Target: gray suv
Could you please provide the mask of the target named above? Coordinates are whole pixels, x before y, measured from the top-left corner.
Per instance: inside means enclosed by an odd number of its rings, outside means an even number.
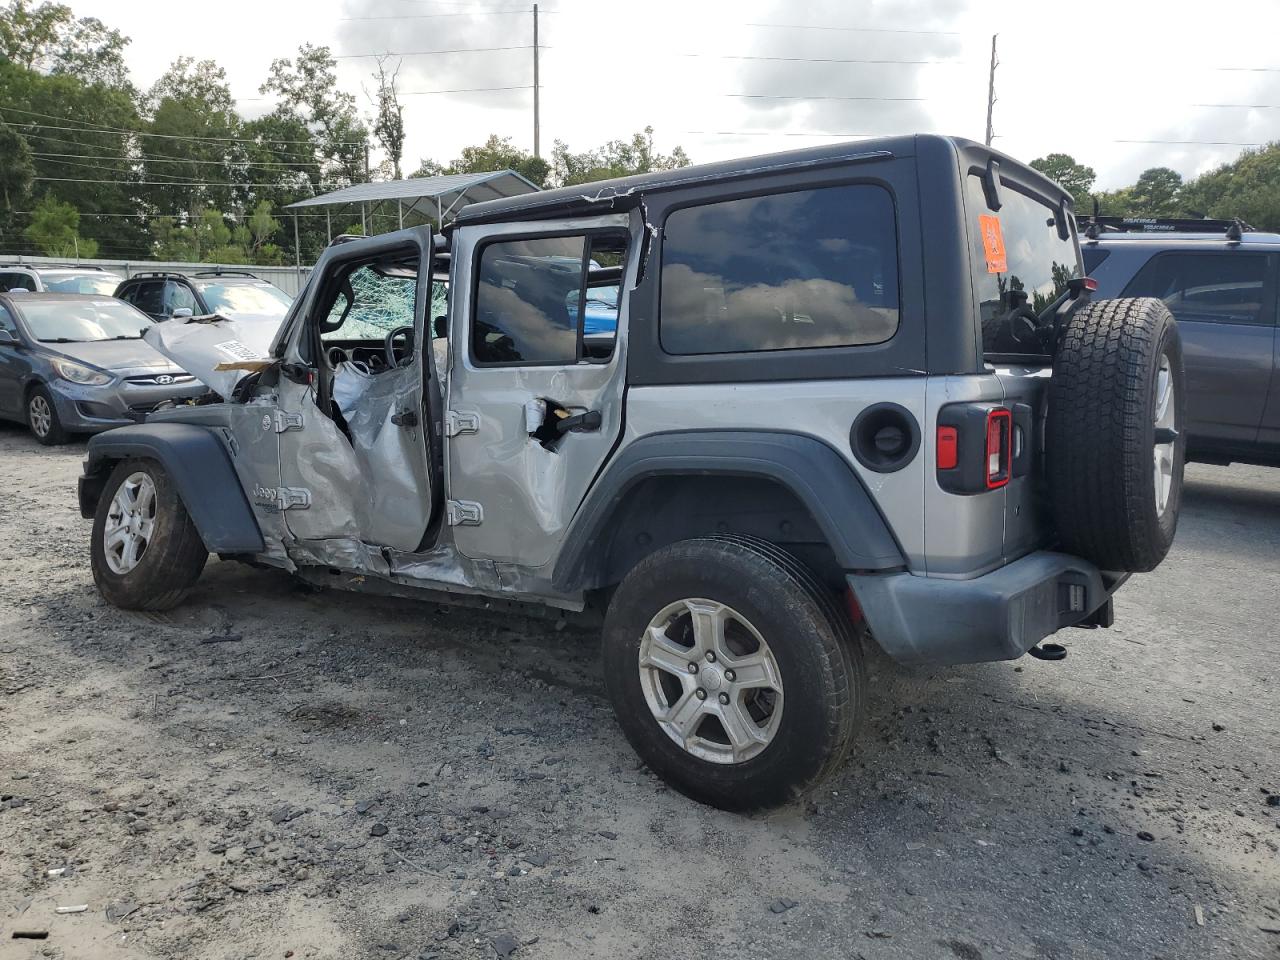
[[[159,411],[142,423],[92,439],[79,490],[81,512],[93,521],[90,561],[101,595],[124,609],[163,609],[182,601],[211,554],[287,571],[322,587],[576,614],[602,623],[603,679],[623,731],[643,760],[677,789],[702,801],[739,810],[779,804],[818,784],[851,750],[866,707],[866,643],[905,663],[947,664],[1067,653],[1045,640],[1063,627],[1109,627],[1115,588],[1163,559],[1176,531],[1182,476],[1182,365],[1177,326],[1159,300],[1090,301],[1068,194],[1032,169],[970,141],[921,135],[835,145],[579,186],[466,206],[440,237],[424,227],[336,243],[326,250],[273,342],[252,342],[250,327],[222,317],[158,323],[146,337],[208,383],[226,402]],[[587,308],[614,314],[587,335]]]
[[[1183,340],[1186,365],[1188,457],[1193,460],[1225,464],[1233,461],[1280,466],[1280,311],[1277,306],[1277,291],[1280,286],[1280,234],[1255,232],[1229,221],[1110,220],[1101,218],[1091,224],[1082,250],[1087,271],[1098,283],[1100,296],[1152,297],[1160,299],[1177,319]]]
[[[0,291],[15,290],[26,290],[32,292],[46,292],[112,295],[115,288],[124,278],[95,266],[17,263],[0,264]]]
[[[151,321],[132,307],[108,296],[22,292],[0,294],[0,418],[26,423],[38,441],[47,446],[64,442],[73,434],[92,433],[134,422],[162,403],[202,396],[208,388],[142,340],[142,333]]]

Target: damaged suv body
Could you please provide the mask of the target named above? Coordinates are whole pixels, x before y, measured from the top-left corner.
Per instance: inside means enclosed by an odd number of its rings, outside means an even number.
[[[605,680],[622,728],[643,759],[680,791],[723,807],[764,807],[805,791],[841,762],[856,735],[866,694],[861,644],[870,637],[899,662],[946,664],[1018,657],[1064,626],[1109,626],[1112,592],[1131,572],[1155,567],[1173,540],[1181,482],[1181,358],[1175,323],[1156,301],[1089,301],[1068,194],[1029,168],[969,141],[924,135],[812,148],[467,206],[441,237],[424,228],[337,243],[325,252],[273,344],[246,342],[234,322],[205,318],[153,327],[152,342],[206,381],[224,402],[177,406],[92,441],[80,488],[81,513],[95,519],[91,562],[101,592],[120,607],[152,608],[177,604],[211,554],[280,568],[320,585],[601,614]]]

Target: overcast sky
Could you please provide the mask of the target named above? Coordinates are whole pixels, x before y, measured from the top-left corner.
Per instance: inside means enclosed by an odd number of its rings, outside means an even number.
[[[580,151],[652,124],[661,151],[680,143],[696,163],[866,135],[935,132],[983,138],[991,33],[999,32],[995,145],[1022,160],[1061,150],[1096,168],[1102,189],[1126,185],[1146,166],[1168,165],[1189,176],[1237,156],[1242,145],[1280,138],[1280,0],[1078,0],[1060,5],[1034,0],[733,0],[542,0],[542,151],[559,138]],[[148,87],[177,55],[214,59],[224,67],[242,113],[253,115],[271,108],[257,91],[273,58],[291,55],[302,42],[328,45],[339,59],[340,80],[368,113],[374,59],[359,54],[401,53],[407,139],[404,167],[411,171],[423,156],[447,162],[464,146],[496,133],[533,147],[532,95],[529,89],[433,94],[424,91],[527,86],[532,83],[532,4],[451,0],[224,0],[212,6],[180,0],[69,0],[76,14],[96,16],[133,38],[127,57],[137,85]],[[421,56],[414,52],[521,46],[517,49]],[[1122,141],[1213,141],[1219,144],[1159,144]]]

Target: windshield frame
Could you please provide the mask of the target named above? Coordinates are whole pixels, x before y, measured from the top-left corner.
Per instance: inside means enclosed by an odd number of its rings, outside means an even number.
[[[25,297],[19,304],[11,300],[15,308],[14,312],[23,331],[30,340],[36,343],[50,344],[64,342],[94,343],[121,340],[140,340],[145,329],[151,326],[153,321],[130,304],[110,297],[87,296],[82,300],[37,300]],[[38,316],[47,312],[67,311],[76,307],[96,307],[105,308],[119,314],[119,333],[101,337],[68,336],[48,336],[52,331],[48,328],[41,330],[39,323],[58,322],[58,316]],[[83,322],[92,323],[98,322],[95,318]],[[130,324],[127,328],[123,325],[127,318]],[[123,333],[127,329],[136,331],[132,333]],[[129,314],[136,315],[136,321]],[[32,315],[33,309],[37,316]]]

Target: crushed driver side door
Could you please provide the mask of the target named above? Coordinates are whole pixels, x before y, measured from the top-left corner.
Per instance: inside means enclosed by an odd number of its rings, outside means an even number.
[[[424,391],[431,366],[422,349],[430,340],[425,320],[431,294],[432,237],[429,228],[416,228],[330,247],[321,258],[307,291],[309,300],[284,342],[278,397],[280,484],[274,492],[275,506],[284,513],[289,532],[306,547],[307,542],[345,540],[410,552],[420,546],[432,519],[433,485]],[[397,330],[398,358],[394,364],[386,359],[386,336]],[[348,548],[312,549],[312,554],[331,558],[349,555]]]

